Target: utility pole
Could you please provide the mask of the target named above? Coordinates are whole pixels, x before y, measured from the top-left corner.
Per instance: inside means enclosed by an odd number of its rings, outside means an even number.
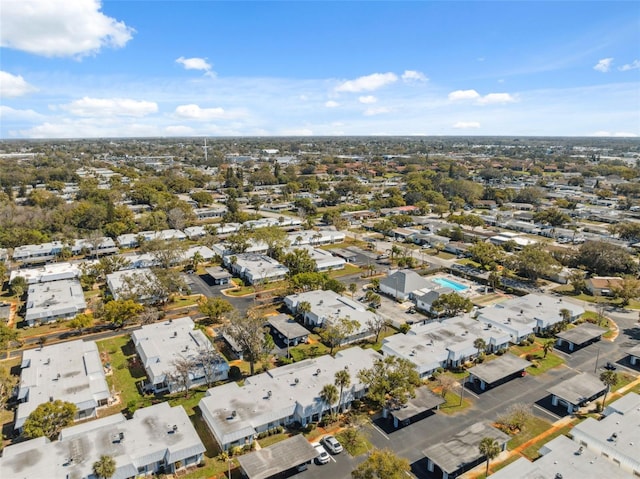
[[[459,406],[462,406],[463,402],[463,396],[466,379],[466,377],[463,377],[461,387],[460,399],[460,403]]]
[[[599,360],[599,354],[600,350],[598,347],[597,352],[596,360],[594,368],[594,373],[597,373],[598,362]]]

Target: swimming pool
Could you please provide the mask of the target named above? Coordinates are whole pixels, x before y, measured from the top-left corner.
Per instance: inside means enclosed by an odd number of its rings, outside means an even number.
[[[449,279],[440,277],[432,278],[432,281],[444,287],[450,288],[457,292],[466,290],[468,287],[464,285]]]

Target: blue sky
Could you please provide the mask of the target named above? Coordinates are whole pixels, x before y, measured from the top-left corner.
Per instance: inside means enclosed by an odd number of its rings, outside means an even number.
[[[194,1],[0,0],[0,138],[54,138],[155,136],[386,135],[481,135],[640,136],[640,3],[632,1],[582,2],[456,2],[272,1],[248,2]]]

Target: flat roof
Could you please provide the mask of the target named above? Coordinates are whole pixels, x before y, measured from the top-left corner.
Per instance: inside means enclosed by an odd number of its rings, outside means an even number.
[[[521,458],[492,474],[490,479],[553,479],[557,474],[561,474],[562,479],[579,479],[592,478],[625,479],[630,477],[630,473],[596,453],[583,449],[579,453],[581,445],[562,435],[555,438],[540,449],[543,456],[533,462]]]
[[[26,307],[25,319],[30,323],[36,320],[43,319],[47,319],[58,316],[65,316],[74,315],[84,311],[87,306],[80,282],[76,279],[62,279],[64,280],[53,281],[45,283],[34,283],[29,286]]]
[[[432,409],[446,402],[443,397],[434,393],[425,386],[416,389],[415,392],[416,396],[410,399],[405,406],[399,409],[391,411],[391,414],[400,421],[403,421]]]
[[[488,422],[478,422],[459,432],[446,442],[441,442],[433,445],[424,450],[423,453],[426,457],[436,464],[445,472],[451,474],[482,457],[479,451],[479,445],[483,438],[492,438],[498,441],[499,444],[506,443],[510,438],[510,436],[495,428]]]
[[[496,359],[482,364],[474,366],[468,370],[470,374],[487,383],[491,384],[521,371],[532,365],[532,363],[512,354],[506,354]]]
[[[232,276],[228,271],[220,267],[210,267],[205,269],[206,273],[210,276],[215,279],[220,279],[231,278]]]
[[[581,345],[599,337],[607,331],[607,330],[598,326],[588,323],[584,323],[573,328],[562,332],[555,335],[559,338],[577,345]]]
[[[18,405],[16,416],[16,428],[20,428],[31,412],[36,409],[38,405],[47,402],[52,398],[74,403],[83,408],[97,407],[98,401],[108,399],[110,395],[98,349],[95,342],[91,341],[76,340],[23,351],[21,375],[19,387],[19,397],[27,400]]]
[[[317,452],[311,444],[305,439],[303,435],[297,435],[273,445],[245,455],[238,456],[238,461],[241,467],[249,479],[266,479],[280,473],[304,463],[312,460],[317,456]]]
[[[309,335],[309,331],[289,316],[285,314],[279,314],[279,315],[268,318],[268,323],[275,329],[289,339],[301,337]]]
[[[548,389],[547,391],[561,399],[565,400],[572,404],[577,405],[605,391],[606,387],[599,378],[590,374],[584,373],[573,375],[568,379],[553,387]]]
[[[640,344],[637,345],[627,350],[627,352],[628,354],[633,356],[640,357]]]

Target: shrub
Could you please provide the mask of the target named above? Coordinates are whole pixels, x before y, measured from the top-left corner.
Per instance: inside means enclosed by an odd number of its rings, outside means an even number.
[[[242,375],[242,373],[239,367],[237,366],[231,366],[228,375],[229,379],[233,380],[237,380],[241,379]]]

